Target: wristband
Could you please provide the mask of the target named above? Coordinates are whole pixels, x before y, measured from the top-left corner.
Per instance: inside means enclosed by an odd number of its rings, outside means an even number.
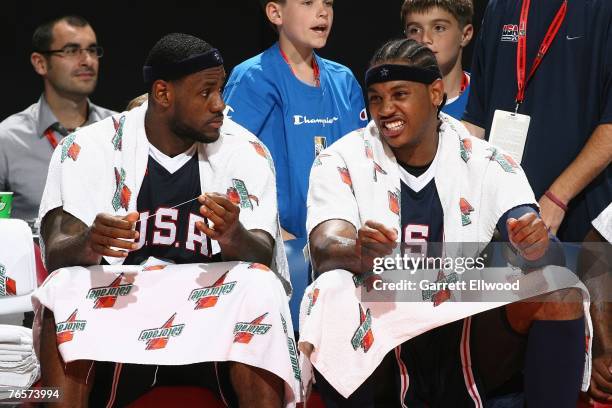
[[[566,213],[568,209],[568,208],[566,204],[562,202],[559,198],[554,195],[551,191],[548,190],[543,194]]]

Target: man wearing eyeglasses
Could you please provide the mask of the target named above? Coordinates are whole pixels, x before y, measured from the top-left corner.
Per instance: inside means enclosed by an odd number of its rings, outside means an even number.
[[[76,129],[110,116],[115,112],[95,105],[89,101],[88,97],[95,89],[98,77],[99,59],[103,54],[103,49],[98,46],[95,32],[89,23],[81,16],[65,16],[40,25],[33,34],[31,62],[36,73],[43,78],[44,91],[38,101],[23,111],[9,117],[0,124],[0,191],[10,191],[14,192],[12,212],[12,217],[33,222],[37,217],[40,202],[44,188],[49,163],[53,150],[63,138]]]

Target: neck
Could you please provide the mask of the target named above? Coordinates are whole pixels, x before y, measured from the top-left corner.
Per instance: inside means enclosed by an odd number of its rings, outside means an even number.
[[[145,130],[148,141],[161,152],[170,157],[174,157],[186,151],[192,146],[194,142],[183,139],[174,134],[161,114],[157,114],[152,111],[152,108],[150,104],[145,115]]]
[[[44,97],[51,110],[62,126],[67,129],[73,129],[83,125],[86,121],[88,116],[88,103],[87,96],[61,95],[52,88],[48,86],[45,87]]]
[[[312,65],[314,56],[312,48],[297,47],[283,36],[279,37],[279,47],[284,54],[295,75],[302,81],[309,84],[314,84],[316,79],[314,76],[314,70]]]
[[[279,46],[289,61],[289,63],[295,66],[299,66],[302,65],[306,66],[311,67],[313,55],[313,49],[306,47],[299,47],[294,44],[290,41],[284,36],[279,36]]]
[[[417,139],[418,140],[414,145],[406,146],[399,148],[392,148],[398,162],[409,166],[418,167],[424,166],[432,162],[435,157],[437,151],[439,140],[439,135],[437,130],[438,122],[436,120],[434,129],[429,129],[425,134],[425,135]]]
[[[445,92],[449,100],[460,95],[461,90],[461,86],[463,79],[464,74],[461,62],[460,56],[447,74],[443,74],[443,80]]]

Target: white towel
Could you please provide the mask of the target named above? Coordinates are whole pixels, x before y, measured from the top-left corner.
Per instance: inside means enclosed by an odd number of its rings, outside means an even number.
[[[446,242],[489,243],[493,234],[498,220],[508,210],[521,204],[538,204],[521,168],[509,156],[482,140],[469,135],[464,126],[449,116],[441,114],[442,121],[440,134],[435,182],[444,213],[444,238]],[[400,230],[400,176],[397,161],[389,146],[380,139],[376,125],[373,121],[364,128],[348,134],[320,154],[311,171],[308,204],[307,231],[311,231],[321,222],[335,218],[349,221],[358,229],[369,219]],[[470,251],[475,252],[480,248],[471,247]]]
[[[599,232],[608,242],[612,243],[612,202],[592,221],[592,224]]]
[[[46,184],[40,207],[39,218],[59,206],[88,225],[92,224],[97,214],[103,212],[122,216],[136,210],[138,194],[144,177],[149,155],[149,145],[144,126],[144,119],[147,108],[146,102],[140,107],[108,118],[86,127],[66,137],[56,149],[51,160]],[[240,220],[246,229],[261,229],[276,238],[273,269],[282,280],[286,291],[290,294],[290,283],[286,258],[278,222],[274,173],[273,165],[268,152],[255,136],[226,117],[217,142],[207,144],[197,143],[202,192],[213,192],[224,193],[238,182],[243,189],[239,193],[241,200],[250,201],[250,195],[257,195],[258,205],[252,204],[241,210]],[[106,257],[107,261],[112,264],[122,263],[123,259]]]
[[[308,287],[302,300],[300,316],[300,347],[311,359],[301,359],[303,378],[307,380],[311,376],[309,362],[313,364],[338,392],[347,398],[371,374],[390,350],[413,337],[439,326],[507,303],[484,298],[477,302],[446,302],[434,307],[433,302],[366,302],[361,297],[361,288],[356,288],[351,273],[344,271],[331,271],[325,273]],[[521,168],[508,155],[485,142],[471,136],[459,122],[442,114],[435,181],[444,213],[444,240],[448,243],[467,243],[467,245],[453,245],[446,256],[474,258],[491,239],[499,219],[508,210],[523,204],[537,205],[534,195]],[[311,171],[307,226],[309,233],[322,222],[333,219],[350,221],[358,230],[369,219],[400,230],[400,177],[397,163],[389,146],[381,140],[376,125],[372,121],[366,128],[350,133],[320,154]],[[562,268],[533,273],[524,278],[523,291],[517,299],[566,287],[576,287],[582,290],[585,301],[586,336],[588,340],[583,387],[587,389],[590,376],[591,323],[588,311],[589,301],[588,292],[573,274]],[[460,300],[460,293],[452,293],[456,300]]]
[[[8,325],[0,325],[0,337],[4,342],[0,344],[0,400],[11,396],[8,390],[19,388],[28,388],[34,384],[38,379],[40,375],[40,367],[33,348],[32,339],[32,330],[24,327]]]
[[[52,274],[35,293],[33,299],[54,312],[59,350],[65,362],[82,359],[156,365],[182,365],[210,361],[237,361],[272,372],[285,381],[285,406],[291,406],[300,401],[300,374],[297,359],[297,352],[286,294],[280,280],[271,270],[263,265],[233,262],[222,262],[209,264],[168,265],[163,267],[148,267],[123,265],[63,268]]]

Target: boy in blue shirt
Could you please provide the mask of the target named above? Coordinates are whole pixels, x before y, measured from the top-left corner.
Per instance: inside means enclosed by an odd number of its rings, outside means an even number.
[[[235,67],[228,80],[224,93],[224,99],[227,105],[226,114],[259,137],[269,150],[276,166],[280,221],[286,239],[305,237],[306,200],[310,170],[318,152],[349,132],[365,126],[367,121],[362,91],[354,76],[347,67],[319,57],[314,51],[325,46],[333,21],[333,1],[327,0],[260,0],[268,19],[278,32],[279,41],[261,54],[247,60]]]
[[[405,0],[401,10],[401,15],[404,26],[404,31],[407,38],[415,40],[425,45],[435,53],[443,78],[444,87],[447,97],[443,112],[460,120],[464,112],[468,99],[470,80],[469,74],[462,69],[462,51],[469,43],[472,38],[474,29],[472,24],[473,10],[472,0]]]

